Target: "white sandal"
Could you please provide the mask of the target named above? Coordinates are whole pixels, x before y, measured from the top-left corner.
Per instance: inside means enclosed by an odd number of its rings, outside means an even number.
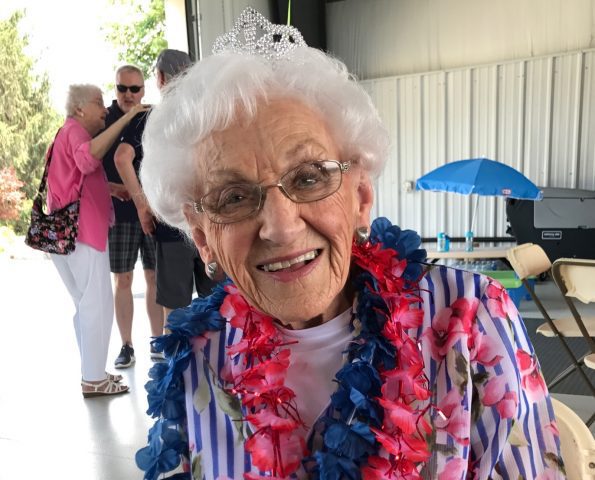
[[[108,372],[104,372],[106,373],[106,378],[111,381],[115,383],[117,383],[123,380],[123,376],[118,374],[112,374]],[[82,381],[83,381],[82,377],[81,380]]]
[[[116,374],[112,374],[108,372],[106,372],[107,378],[109,380],[116,383],[122,381],[123,377],[122,375]]]
[[[129,391],[129,387],[106,378],[106,379],[98,383],[93,383],[85,381],[81,381],[81,386],[91,388],[94,390],[87,391],[83,390],[82,393],[84,398],[96,397],[101,396],[116,395],[125,393]]]

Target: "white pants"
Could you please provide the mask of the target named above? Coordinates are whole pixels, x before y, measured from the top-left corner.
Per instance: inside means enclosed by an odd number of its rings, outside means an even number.
[[[69,255],[60,255],[52,254],[51,258],[75,305],[74,326],[81,359],[81,368],[82,378],[87,381],[98,381],[106,378],[105,370],[113,318],[113,298],[108,251],[101,252],[83,243],[77,243],[74,252]]]

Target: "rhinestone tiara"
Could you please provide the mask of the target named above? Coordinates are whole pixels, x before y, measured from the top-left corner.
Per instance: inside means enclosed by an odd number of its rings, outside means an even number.
[[[288,53],[299,47],[307,46],[301,34],[295,27],[283,25],[273,24],[267,20],[264,16],[251,7],[247,7],[236,21],[232,30],[218,37],[213,44],[213,54],[234,53],[262,56],[268,60],[274,60],[286,57]]]

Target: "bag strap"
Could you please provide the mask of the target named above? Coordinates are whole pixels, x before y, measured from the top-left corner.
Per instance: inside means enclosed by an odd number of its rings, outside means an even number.
[[[37,201],[37,197],[41,197],[44,191],[46,187],[48,172],[49,174],[49,167],[52,157],[53,150],[56,138],[61,129],[61,127],[57,132],[47,153],[44,171],[36,196]]]

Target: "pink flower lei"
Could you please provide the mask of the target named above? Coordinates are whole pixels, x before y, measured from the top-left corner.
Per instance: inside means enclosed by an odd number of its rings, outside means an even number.
[[[370,390],[358,407],[333,394],[333,401],[339,409],[346,407],[341,420],[327,418],[326,425],[334,425],[332,432],[324,437],[326,449],[309,458],[305,441],[298,429],[304,425],[296,408],[295,392],[285,385],[290,359],[290,352],[274,324],[274,319],[252,308],[233,285],[226,286],[227,295],[219,311],[233,326],[244,331],[240,342],[229,347],[227,353],[231,357],[240,356],[241,362],[232,362],[229,391],[240,398],[245,414],[244,419],[256,428],[244,444],[255,466],[261,471],[267,472],[267,478],[286,478],[298,470],[304,457],[314,460],[317,465],[313,468],[323,477],[322,470],[331,468],[348,472],[357,468],[364,479],[421,479],[419,471],[431,456],[427,438],[432,430],[426,416],[432,404],[426,402],[431,396],[419,345],[408,335],[407,330],[421,326],[423,318],[418,282],[422,269],[416,270],[415,278],[406,279],[407,259],[398,257],[397,250],[369,241],[353,245],[353,262],[362,270],[356,277],[357,291],[354,308],[360,314],[354,323],[354,340],[350,347],[349,362],[337,375],[340,388],[353,389],[349,384],[351,369],[364,366],[372,377],[381,379],[379,391]],[[362,446],[346,452],[332,436],[338,431],[349,435]],[[382,344],[390,355],[369,354],[369,347]],[[245,479],[265,478],[248,472]],[[379,456],[380,447],[384,447],[387,456]]]

